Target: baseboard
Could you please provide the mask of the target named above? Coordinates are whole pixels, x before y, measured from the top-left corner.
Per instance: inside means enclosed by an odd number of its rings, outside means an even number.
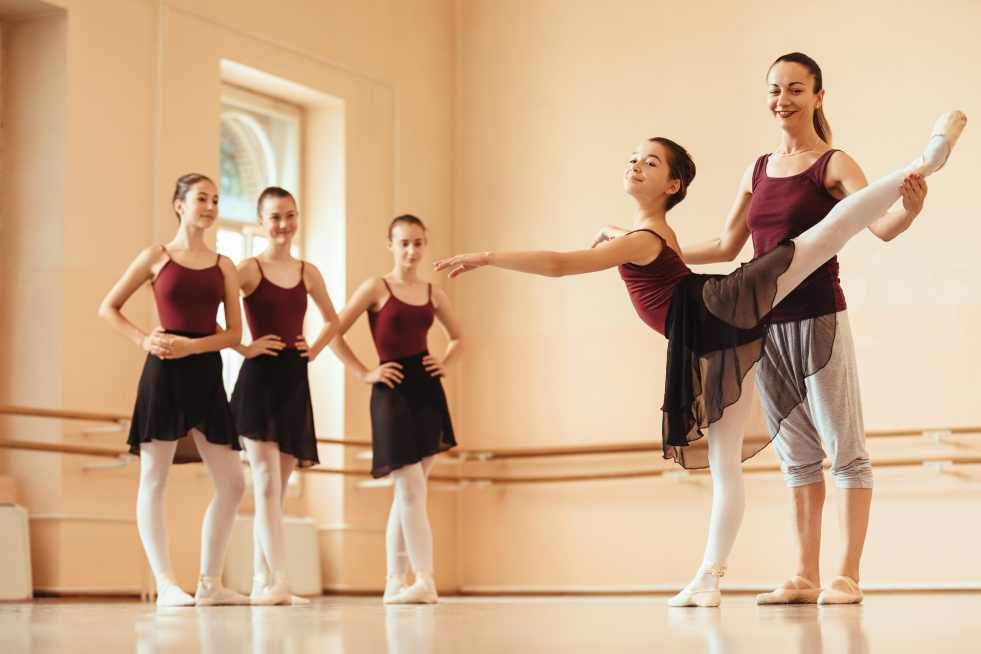
[[[141,589],[137,587],[73,587],[50,586],[46,587],[34,587],[34,597],[80,597],[93,598],[104,597],[109,598],[132,597],[140,598],[141,594]]]

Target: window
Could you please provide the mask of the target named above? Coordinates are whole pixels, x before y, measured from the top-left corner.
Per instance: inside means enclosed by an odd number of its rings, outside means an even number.
[[[268,244],[257,226],[256,201],[261,191],[268,186],[282,186],[299,198],[301,109],[286,102],[229,85],[223,85],[220,120],[219,216],[216,249],[236,263],[262,252]],[[226,391],[231,392],[243,359],[236,351],[225,349],[222,353]],[[303,247],[298,235],[294,243],[294,254],[298,256]]]

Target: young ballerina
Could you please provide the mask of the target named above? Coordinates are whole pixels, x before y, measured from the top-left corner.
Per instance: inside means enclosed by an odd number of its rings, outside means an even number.
[[[909,165],[877,181],[837,204],[822,222],[728,275],[694,275],[681,260],[675,235],[667,222],[666,212],[683,199],[695,174],[695,165],[684,148],[665,138],[653,138],[637,147],[624,173],[624,187],[638,204],[633,230],[618,237],[602,230],[591,249],[571,252],[484,252],[459,255],[435,263],[436,270],[450,269],[450,278],[487,265],[534,274],[560,276],[594,272],[617,266],[638,314],[643,321],[669,339],[662,425],[663,454],[687,468],[710,466],[713,479],[713,499],[708,540],[701,569],[691,583],[668,602],[674,606],[718,606],[721,600],[718,583],[741,522],[745,501],[740,463],[761,448],[743,446],[743,432],[754,385],[755,365],[762,357],[769,330],[768,313],[792,290],[843,247],[847,241],[883,214],[900,196],[904,180],[916,175],[926,176],[941,168],[967,121],[962,112],[950,112],[939,119],[922,156]],[[689,447],[708,428],[708,451]]]
[[[226,547],[244,488],[242,466],[236,451],[240,448],[222,381],[220,350],[238,344],[241,333],[237,273],[231,261],[207,247],[203,235],[216,221],[218,200],[216,185],[206,176],[188,173],[177,180],[172,203],[179,222],[177,234],[166,246],[150,246],[140,253],[104,299],[98,313],[128,339],[148,352],[139,385],[128,441],[130,452],[140,456],[140,476],[137,503],[137,529],[158,585],[158,606],[248,604],[249,599],[222,586],[220,578]],[[164,498],[170,464],[203,460],[215,485],[215,494],[204,517],[201,548],[201,575],[194,598],[177,586],[169,557]],[[146,282],[151,284],[161,326],[147,334],[122,314],[122,306]],[[219,304],[224,304],[227,330],[216,334],[215,319]]]
[[[286,568],[282,504],[288,479],[295,467],[303,468],[319,463],[307,366],[321,353],[337,332],[338,319],[321,274],[316,265],[294,258],[290,250],[299,226],[299,214],[294,197],[285,189],[270,186],[261,193],[257,205],[258,220],[269,240],[269,247],[258,256],[241,262],[238,272],[252,343],[235,347],[246,359],[240,371],[231,400],[231,408],[249,460],[255,492],[253,605],[308,604],[306,599],[290,596]],[[309,294],[326,322],[314,342],[308,346],[303,334],[303,323]]]
[[[859,566],[868,526],[873,482],[866,442],[854,349],[843,292],[839,281],[837,257],[823,264],[782,301],[768,317],[771,325],[766,351],[757,371],[757,387],[787,485],[792,488],[799,557],[796,574],[774,591],[757,596],[759,604],[798,603],[860,603]],[[751,235],[757,257],[821,221],[838,201],[868,184],[860,167],[845,152],[831,148],[831,131],[823,111],[824,91],[822,71],[814,60],[800,52],[780,56],[767,71],[768,107],[780,130],[781,143],[775,152],[761,156],[747,167],[720,237],[682,250],[682,257],[689,264],[732,261]],[[845,553],[838,575],[824,591],[820,582],[820,539],[825,487],[822,466],[826,453],[830,454],[832,475],[841,491]],[[902,183],[903,205],[872,222],[867,229],[885,242],[906,231],[921,210],[928,187],[921,176],[913,176]],[[792,388],[782,381],[789,377],[797,382]]]
[[[361,284],[339,315],[339,335],[331,347],[348,368],[362,381],[371,385],[372,477],[393,476],[394,492],[386,533],[387,577],[384,600],[388,604],[435,603],[438,599],[434,580],[432,535],[427,512],[427,479],[436,455],[457,445],[441,380],[449,363],[457,357],[461,346],[461,333],[446,293],[419,278],[418,267],[427,246],[427,230],[419,218],[404,214],[391,221],[388,236],[395,267],[384,277],[370,279]],[[381,365],[369,371],[353,353],[342,338],[356,320],[366,310]],[[445,354],[441,359],[428,353],[427,334],[435,319],[439,320],[449,340]],[[416,581],[407,585],[410,564]]]

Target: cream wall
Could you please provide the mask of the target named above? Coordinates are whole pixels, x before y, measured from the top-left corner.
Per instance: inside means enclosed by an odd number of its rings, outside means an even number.
[[[621,190],[620,177],[629,151],[645,137],[665,134],[690,149],[700,169],[688,197],[670,216],[683,244],[718,235],[744,168],[779,142],[767,112],[764,79],[768,63],[785,51],[800,50],[815,56],[825,71],[826,107],[837,145],[849,151],[873,179],[906,162],[919,151],[937,114],[947,109],[981,112],[981,91],[967,83],[981,50],[972,32],[981,19],[977,2],[896,7],[887,1],[802,3],[588,3],[477,0],[458,3],[459,58],[456,249],[569,249],[587,246],[600,225],[632,223],[631,203]],[[556,280],[483,270],[451,284],[468,336],[480,346],[467,350],[457,422],[468,446],[511,447],[657,439],[665,344],[637,319],[616,272]],[[981,318],[976,243],[981,235],[978,206],[969,192],[981,160],[977,136],[969,130],[948,169],[931,181],[926,211],[908,234],[887,245],[864,233],[842,255],[843,281],[857,346],[867,425],[870,429],[978,424],[976,326]],[[710,495],[708,478],[613,482],[466,491],[463,510],[464,588],[601,588],[682,584],[701,559]],[[864,574],[870,584],[981,581],[973,571],[978,528],[965,518],[979,498],[978,473],[970,468],[952,476],[913,470],[880,470]],[[750,585],[770,583],[793,571],[789,496],[776,474],[748,477],[749,510],[727,582]],[[653,456],[617,459],[552,460],[517,468],[529,474],[663,466]],[[925,439],[872,442],[873,458],[938,453],[978,454],[979,440],[964,438],[960,446],[936,447]],[[831,501],[825,523],[827,574],[839,541]]]
[[[48,248],[51,298],[40,296],[23,280],[10,293],[20,293],[4,314],[5,338],[19,339],[23,352],[42,351],[30,361],[2,361],[3,402],[129,413],[143,355],[97,320],[94,312],[102,296],[141,247],[170,239],[175,228],[168,204],[174,178],[190,169],[217,176],[219,87],[224,59],[285,79],[287,98],[305,106],[315,130],[329,113],[325,98],[339,99],[343,112],[340,132],[327,130],[327,138],[341,136],[331,153],[305,150],[307,168],[337,173],[341,182],[307,177],[302,198],[310,241],[306,255],[324,271],[336,306],[367,276],[383,274],[392,264],[383,242],[387,223],[396,212],[415,211],[430,224],[434,253],[449,253],[451,205],[453,84],[453,4],[444,0],[310,3],[98,1],[61,1],[64,44],[48,52],[62,56],[63,132],[49,132],[55,156],[36,158],[49,175],[61,158],[65,191],[52,193],[52,182],[37,175],[23,187],[40,186],[56,205],[44,212],[65,249]],[[26,454],[7,457],[9,471],[23,485],[20,495],[32,512],[47,511],[50,519],[34,521],[35,560],[43,563],[37,587],[60,592],[79,590],[132,591],[139,587],[142,558],[131,522],[138,467],[91,470],[88,459]],[[384,584],[382,535],[389,489],[356,490],[353,483],[305,475],[302,498],[290,502],[291,511],[309,514],[331,528],[321,533],[325,585],[376,587]],[[196,578],[200,521],[210,495],[210,482],[200,465],[174,468],[168,494],[171,548],[178,578],[190,588]],[[318,421],[323,436],[367,437],[367,388],[344,375],[329,353],[324,355],[313,376]],[[154,324],[149,292],[142,289],[125,308],[128,316],[147,329]],[[77,426],[65,425],[63,439],[121,446],[125,434],[85,436]],[[368,363],[376,360],[363,323],[353,329],[352,341]],[[24,460],[44,470],[49,490],[35,493],[28,470],[12,464]],[[25,320],[45,300],[58,315],[36,326]],[[455,504],[436,499],[434,519],[452,526]],[[324,463],[365,466],[365,462],[322,448]],[[38,391],[17,390],[16,379],[27,371],[38,376]],[[38,422],[21,422],[41,438],[60,438],[61,428],[52,434]],[[15,227],[28,239],[36,227],[21,210]],[[3,246],[26,256],[31,250],[5,238]],[[122,522],[78,521],[79,515],[119,518]],[[35,365],[38,356],[51,358],[45,367]],[[331,239],[344,236],[341,249]]]
[[[390,268],[383,230],[395,213],[416,212],[430,225],[431,257],[477,248],[581,248],[604,223],[630,223],[631,209],[618,184],[626,154],[643,137],[664,133],[691,148],[700,170],[688,199],[671,214],[684,243],[717,235],[742,169],[777,140],[765,110],[762,79],[769,60],[792,48],[811,53],[825,67],[828,113],[837,140],[874,178],[915,154],[937,112],[956,105],[979,116],[980,93],[964,81],[981,51],[969,31],[981,16],[976,2],[948,3],[945,15],[922,6],[896,12],[887,2],[789,6],[772,3],[625,4],[452,0],[263,3],[222,0],[57,0],[65,14],[52,13],[31,26],[33,48],[52,44],[29,63],[54,74],[28,86],[9,54],[29,44],[3,25],[3,171],[16,191],[0,200],[3,257],[0,401],[129,413],[143,355],[95,319],[96,304],[141,246],[171,238],[175,226],[167,204],[175,176],[192,169],[217,174],[218,100],[224,60],[252,69],[239,83],[264,85],[262,72],[290,83],[269,90],[303,106],[307,117],[302,198],[307,257],[323,269],[336,305],[363,280]],[[447,381],[459,440],[467,447],[514,447],[656,439],[665,345],[637,320],[615,273],[552,281],[488,270],[448,285],[466,333],[465,356]],[[435,484],[430,497],[442,589],[615,589],[677,586],[699,561],[711,493],[708,477],[586,484],[449,488]],[[979,321],[976,206],[965,194],[981,156],[970,129],[947,171],[932,181],[927,210],[910,233],[886,246],[863,234],[841,258],[870,428],[976,424],[973,328]],[[91,469],[92,460],[29,453],[0,455],[0,473],[16,478],[19,496],[33,513],[35,580],[41,590],[133,591],[139,585],[143,559],[132,523],[137,468]],[[951,584],[973,569],[976,526],[968,519],[981,489],[973,468],[944,475],[916,469],[880,471],[864,575],[871,584]],[[302,497],[290,499],[290,512],[312,515],[319,524],[324,587],[334,590],[378,590],[383,584],[385,519],[390,492],[334,477],[303,475]],[[788,496],[778,475],[749,476],[750,510],[731,562],[733,584],[759,585],[788,573],[793,559]],[[368,388],[347,376],[327,353],[311,373],[321,434],[368,438]],[[200,465],[174,468],[169,493],[171,541],[178,576],[190,588],[197,573],[199,527],[211,486]],[[653,457],[605,458],[468,466],[471,471],[536,474],[667,466]],[[85,435],[77,424],[6,420],[0,426],[12,436],[120,445],[124,434]],[[922,438],[872,442],[873,457],[978,453],[976,438],[938,447]],[[126,312],[145,328],[154,324],[149,292],[139,292]],[[376,361],[364,320],[352,330],[350,342],[367,363]],[[352,451],[321,448],[325,465],[367,467]],[[16,140],[32,119],[44,122],[40,150]],[[827,562],[839,545],[829,502]],[[120,522],[65,520],[64,515],[113,517]],[[43,253],[31,239],[52,230]]]

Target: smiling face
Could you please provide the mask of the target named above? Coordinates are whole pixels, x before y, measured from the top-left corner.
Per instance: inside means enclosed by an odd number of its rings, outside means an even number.
[[[794,62],[780,61],[773,65],[767,76],[768,98],[768,106],[771,114],[785,131],[798,132],[813,125],[815,111],[821,106],[824,98],[824,89],[815,92],[816,78],[805,66]]]
[[[392,252],[396,266],[406,269],[412,269],[418,266],[424,254],[427,243],[426,230],[418,224],[407,222],[398,222],[392,226],[388,249]]]
[[[259,223],[265,230],[270,242],[283,246],[289,246],[298,229],[299,221],[298,211],[292,196],[278,197],[270,195],[264,198],[261,205],[259,215]]]
[[[680,180],[671,178],[668,149],[657,141],[646,141],[639,144],[628,160],[623,176],[624,190],[639,201],[667,203],[668,197],[680,190],[681,184]]]
[[[204,179],[191,185],[182,197],[175,198],[173,205],[182,225],[192,226],[201,229],[207,229],[213,225],[218,215],[218,190],[210,180]]]

